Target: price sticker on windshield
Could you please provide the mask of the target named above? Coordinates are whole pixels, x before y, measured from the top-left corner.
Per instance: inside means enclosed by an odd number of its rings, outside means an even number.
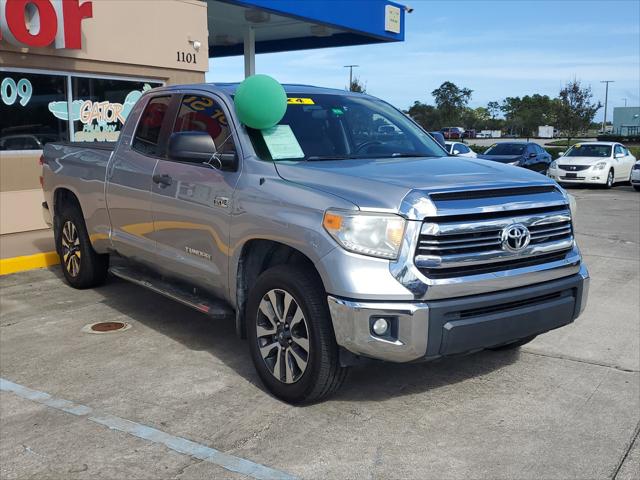
[[[288,98],[287,100],[287,104],[290,105],[315,105],[314,101],[310,98]]]

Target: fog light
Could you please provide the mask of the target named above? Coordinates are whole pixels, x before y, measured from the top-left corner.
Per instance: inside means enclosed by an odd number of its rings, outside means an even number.
[[[389,330],[389,322],[387,319],[383,318],[379,318],[377,319],[376,319],[372,326],[372,329],[374,333],[378,336],[384,336]]]

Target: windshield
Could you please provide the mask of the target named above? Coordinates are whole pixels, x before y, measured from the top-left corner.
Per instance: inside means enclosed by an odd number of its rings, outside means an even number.
[[[500,143],[492,146],[484,152],[487,155],[521,155],[525,152],[526,144],[510,143]]]
[[[402,113],[384,102],[368,97],[345,95],[319,94],[297,94],[305,98],[294,98],[290,95],[286,114],[276,127],[263,131],[247,129],[255,149],[260,158],[267,160],[336,160],[366,158],[413,157],[444,157],[446,153],[440,145]]]
[[[569,149],[569,151],[564,155],[570,157],[601,157],[605,158],[611,156],[612,147],[609,145],[577,144]]]

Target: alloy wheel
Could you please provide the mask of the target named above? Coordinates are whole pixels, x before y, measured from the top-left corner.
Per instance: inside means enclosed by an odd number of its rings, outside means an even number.
[[[293,384],[301,378],[307,367],[310,355],[309,328],[302,309],[291,294],[281,289],[272,289],[265,294],[260,303],[256,318],[257,340],[260,353],[267,368],[276,379],[285,384]]]
[[[607,187],[609,187],[613,186],[613,179],[614,179],[613,175],[613,171],[609,171],[607,179],[607,184],[606,182]]]
[[[80,271],[81,259],[80,243],[77,229],[72,221],[67,220],[64,224],[62,229],[61,242],[63,257],[64,267],[69,274],[73,277],[77,277]]]

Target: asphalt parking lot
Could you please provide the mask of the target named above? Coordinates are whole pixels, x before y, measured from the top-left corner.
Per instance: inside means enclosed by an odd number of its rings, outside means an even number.
[[[0,386],[0,478],[275,478],[342,479],[397,478],[446,479],[477,478],[510,479],[600,478],[637,479],[640,474],[640,317],[640,195],[627,185],[608,190],[572,188],[578,201],[577,232],[592,278],[589,305],[577,323],[542,336],[517,352],[487,352],[425,364],[368,366],[355,369],[338,395],[321,404],[297,408],[279,402],[263,390],[249,358],[247,343],[236,339],[232,323],[216,323],[191,310],[138,287],[113,279],[96,290],[76,291],[65,285],[57,269],[33,271],[0,277]],[[84,333],[81,327],[96,321],[127,321],[132,328],[119,333],[96,335]]]

